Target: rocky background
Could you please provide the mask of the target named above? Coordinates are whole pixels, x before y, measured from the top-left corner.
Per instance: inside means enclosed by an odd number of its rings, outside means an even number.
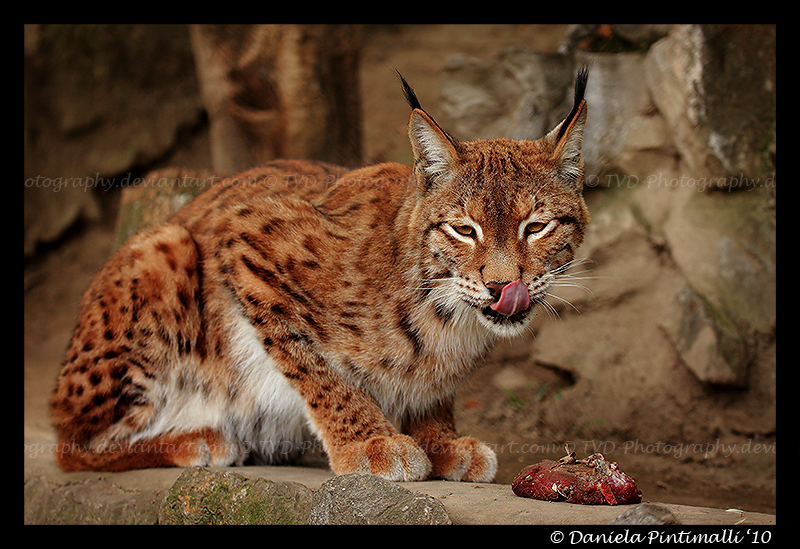
[[[776,346],[776,51],[774,26],[632,25],[520,26],[367,26],[338,36],[336,54],[298,49],[303,29],[271,28],[255,37],[262,46],[272,40],[285,55],[258,59],[283,75],[312,56],[327,75],[346,74],[360,91],[360,107],[344,120],[324,119],[334,127],[356,125],[361,130],[342,134],[341,158],[352,164],[355,149],[364,164],[387,160],[412,161],[405,133],[407,111],[392,71],[398,68],[414,86],[425,108],[456,138],[537,138],[563,118],[571,104],[571,84],[578,65],[589,64],[585,192],[593,220],[580,254],[588,260],[557,292],[552,311],[541,311],[529,336],[503,344],[458,396],[458,428],[496,446],[502,467],[497,480],[507,484],[522,467],[545,457],[559,457],[566,442],[581,455],[600,450],[635,478],[647,499],[775,512]],[[171,166],[221,173],[213,146],[228,129],[208,97],[208,75],[196,70],[192,31],[188,26],[25,26],[24,239],[25,271],[25,446],[53,442],[46,403],[73,324],[79,296],[113,249],[122,188],[153,169]],[[282,136],[301,134],[310,151],[319,146],[311,136],[272,125],[272,102],[239,94],[238,138],[258,149]],[[239,53],[237,82],[250,82],[253,55]],[[303,106],[329,97],[320,91]],[[275,83],[276,98],[289,84]]]

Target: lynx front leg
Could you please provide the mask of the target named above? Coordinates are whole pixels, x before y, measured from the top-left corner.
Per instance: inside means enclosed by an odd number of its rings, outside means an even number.
[[[386,418],[372,397],[365,391],[353,385],[333,372],[320,360],[316,365],[307,360],[289,360],[289,355],[279,350],[276,355],[283,355],[277,360],[293,387],[300,392],[306,403],[311,422],[323,442],[332,470],[337,474],[356,472],[372,473],[392,481],[414,481],[426,479],[432,466],[425,453],[411,437],[399,433]]]
[[[452,401],[443,403],[436,409],[426,416],[410,421],[405,430],[425,451],[432,464],[431,477],[452,480],[478,482],[492,482],[497,470],[497,457],[493,450],[483,443],[474,438],[465,436],[459,437],[455,432],[452,406]]]

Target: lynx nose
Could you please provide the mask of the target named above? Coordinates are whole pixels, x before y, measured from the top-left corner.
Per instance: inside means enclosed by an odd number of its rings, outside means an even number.
[[[485,285],[489,290],[492,297],[496,300],[500,298],[503,288],[511,282],[503,282],[499,283],[493,282],[485,283]]]
[[[496,312],[506,316],[510,316],[527,309],[530,305],[530,300],[527,285],[520,279],[510,283],[485,283],[493,297],[497,298],[499,292],[499,297],[496,302],[491,304],[490,308]]]

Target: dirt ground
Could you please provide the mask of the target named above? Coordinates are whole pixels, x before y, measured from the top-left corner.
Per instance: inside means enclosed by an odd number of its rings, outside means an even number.
[[[393,160],[409,163],[411,156],[405,133],[405,108],[392,71],[399,70],[413,84],[426,110],[436,113],[440,70],[449,56],[458,53],[481,57],[491,55],[504,46],[523,46],[554,52],[566,27],[510,26],[441,27],[429,28],[397,26],[371,30],[366,37],[362,71],[362,89],[371,89],[363,95],[364,163]],[[117,190],[102,196],[103,218],[95,223],[76,227],[57,243],[43,249],[37,257],[25,263],[24,284],[25,440],[26,444],[54,442],[47,403],[52,385],[73,327],[79,299],[92,277],[112,252],[115,215],[119,194]],[[559,385],[570,382],[549,369],[531,363],[509,369],[501,362],[478,372],[460,393],[457,402],[458,429],[495,445],[501,463],[496,482],[509,483],[521,468],[544,458],[553,459],[562,456],[560,445],[566,442],[560,434],[548,433],[547,428],[534,422],[537,400],[557,397]],[[721,452],[713,452],[701,459],[644,452],[619,453],[624,441],[604,440],[600,449],[583,446],[575,448],[581,458],[595,450],[618,450],[610,456],[637,481],[645,500],[725,508],[734,507],[774,514],[776,509],[774,487],[743,479],[743,468],[760,464],[734,463]],[[208,141],[205,131],[198,132],[164,164],[199,168],[208,167]],[[538,380],[548,391],[515,393],[503,388],[502,375]],[[579,432],[572,440],[583,440]]]

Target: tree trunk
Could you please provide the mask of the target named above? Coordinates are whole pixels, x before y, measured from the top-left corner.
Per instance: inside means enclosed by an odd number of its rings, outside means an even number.
[[[361,123],[359,77],[361,30],[359,26],[341,25],[192,25],[191,34],[203,99],[209,115],[213,168],[220,174],[230,173],[277,158],[307,158],[348,165],[359,165],[361,158]]]

